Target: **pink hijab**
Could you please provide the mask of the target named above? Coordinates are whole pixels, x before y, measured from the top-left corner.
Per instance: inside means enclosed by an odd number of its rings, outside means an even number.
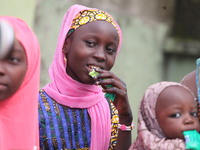
[[[32,150],[37,148],[39,149],[38,112],[38,92],[39,88],[40,58],[40,51],[39,44],[36,37],[32,31],[25,22],[20,19],[12,17],[0,16],[0,19],[3,19],[10,23],[13,26],[17,40],[21,43],[25,50],[27,59],[27,71],[24,79],[19,89],[12,96],[5,100],[0,102],[0,149],[3,150],[13,149],[28,150]]]
[[[139,108],[138,128],[138,134],[137,138],[130,148],[128,149],[131,150],[185,150],[185,146],[184,141],[180,139],[176,139],[170,140],[165,139],[165,136],[160,127],[156,119],[155,110],[156,103],[159,95],[164,89],[170,86],[181,86],[185,88],[190,91],[188,88],[183,85],[179,83],[173,82],[166,82],[165,81],[154,84],[147,89],[141,101],[140,110]]]
[[[90,8],[76,4],[69,8],[65,15],[64,14],[62,25],[59,36],[56,50],[53,61],[51,65],[49,70],[49,74],[52,82],[48,84],[43,88],[48,95],[59,103],[66,106],[73,108],[87,108],[91,119],[91,150],[104,150],[108,149],[111,136],[111,122],[110,109],[108,103],[104,97],[104,93],[103,93],[101,88],[95,85],[89,85],[78,82],[74,80],[67,74],[65,69],[66,65],[64,62],[64,55],[62,51],[63,45],[67,34],[71,26],[73,20],[78,13],[83,10],[93,9],[98,10],[95,8]],[[121,45],[122,37],[121,30],[117,24],[118,31],[120,36],[120,41],[118,49],[119,52]]]

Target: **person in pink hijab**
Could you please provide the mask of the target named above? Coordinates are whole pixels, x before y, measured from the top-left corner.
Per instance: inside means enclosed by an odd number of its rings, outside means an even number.
[[[39,87],[40,65],[40,49],[38,41],[34,33],[24,21],[18,18],[7,16],[0,16],[0,20],[4,20],[6,22],[11,25],[14,30],[15,37],[13,46],[10,53],[4,58],[0,60],[0,150],[34,150],[39,149],[39,138],[38,115],[38,91]]]
[[[180,83],[186,86],[191,89],[196,97],[198,97],[197,89],[196,78],[196,72],[197,74],[196,70],[194,70],[190,72],[183,77]]]
[[[199,133],[200,127],[198,120],[197,109],[196,98],[190,89],[180,83],[163,81],[158,83],[151,85],[146,91],[142,99],[139,111],[138,126],[138,136],[129,149],[130,150],[186,150],[185,143],[185,138],[183,132],[184,131],[196,130]]]
[[[190,72],[183,77],[180,83],[186,86],[192,90],[194,94],[198,99],[198,111],[200,112],[200,59],[199,57],[196,61],[196,69]],[[199,115],[199,122],[200,120],[200,114]]]
[[[70,7],[64,15],[54,58],[49,70],[49,74],[51,79],[50,83],[40,90],[39,102],[40,132],[40,143],[41,149],[77,149],[84,150],[88,149],[95,150],[122,149],[128,149],[131,143],[132,118],[132,114],[128,99],[126,85],[113,73],[109,71],[113,66],[115,62],[115,59],[120,50],[122,41],[122,35],[120,27],[112,17],[106,12],[95,8],[91,8],[76,4]],[[90,73],[97,75],[90,75]]]

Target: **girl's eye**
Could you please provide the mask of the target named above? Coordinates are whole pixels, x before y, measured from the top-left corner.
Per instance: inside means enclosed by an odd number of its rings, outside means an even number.
[[[197,112],[193,112],[191,114],[193,117],[197,117],[198,116]]]
[[[106,49],[110,55],[111,54],[112,54],[116,52],[116,49],[114,48],[108,48]]]
[[[182,115],[179,113],[175,113],[169,116],[172,118],[178,118]]]
[[[7,59],[12,63],[16,63],[20,62],[20,59],[19,59],[15,57],[12,57],[12,56]]]
[[[90,47],[95,47],[96,45],[96,43],[92,41],[85,41],[87,46]]]

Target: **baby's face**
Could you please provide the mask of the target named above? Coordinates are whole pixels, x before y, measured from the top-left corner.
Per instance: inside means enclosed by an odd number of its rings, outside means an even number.
[[[8,98],[16,92],[19,88],[25,76],[27,68],[27,64],[26,55],[25,51],[23,47],[19,42],[20,41],[15,40],[14,45],[11,52],[10,53],[7,57],[0,61],[0,101]]]
[[[184,139],[183,132],[184,131],[191,130],[195,130],[199,131],[200,127],[197,115],[197,108],[193,95],[186,89],[182,87],[178,86],[172,86],[163,90],[159,96],[157,102],[155,112],[156,110],[156,115],[158,123],[160,126],[167,139],[173,139],[177,138]]]

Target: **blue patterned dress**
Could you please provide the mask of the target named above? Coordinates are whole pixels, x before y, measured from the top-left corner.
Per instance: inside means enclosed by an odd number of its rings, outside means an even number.
[[[40,140],[40,149],[43,150],[90,150],[91,134],[91,124],[90,117],[88,113],[87,109],[70,108],[57,103],[57,102],[52,99],[46,94],[44,90],[40,90],[39,95],[39,118]],[[118,113],[112,102],[108,100],[111,110],[111,125],[112,123],[111,134],[110,145],[109,149],[112,150],[116,146],[118,131]]]

